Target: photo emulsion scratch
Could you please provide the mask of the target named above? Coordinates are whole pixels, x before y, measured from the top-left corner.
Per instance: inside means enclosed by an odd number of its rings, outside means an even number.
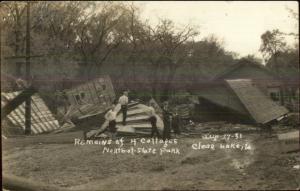
[[[6,1],[0,1],[1,114],[2,191],[81,191],[126,190],[300,190],[299,119],[299,14],[298,1]]]

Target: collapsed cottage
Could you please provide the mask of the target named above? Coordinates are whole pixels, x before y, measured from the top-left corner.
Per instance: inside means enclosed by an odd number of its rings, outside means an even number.
[[[262,124],[266,124],[284,117],[289,111],[283,106],[285,101],[283,94],[284,84],[272,73],[262,65],[243,60],[229,68],[201,86],[195,96],[198,97],[198,118],[201,121],[215,121],[220,119],[226,121],[235,121]],[[110,77],[106,75],[97,78],[85,83],[81,83],[64,90],[57,103],[59,103],[58,112],[70,121],[86,119],[90,119],[90,117],[102,115],[110,108],[116,97]],[[42,100],[37,94],[32,97],[32,115],[31,117],[33,134],[50,132],[61,128],[61,125]],[[136,102],[132,102],[128,114],[129,125],[125,126],[118,125],[120,133],[131,133],[136,134],[141,133],[150,132],[151,127],[146,114],[147,106]],[[8,115],[8,121],[10,125],[19,128],[19,132],[24,130],[25,126],[25,112],[24,103]],[[1,92],[1,105],[2,107],[17,96],[21,92]],[[157,103],[156,111],[159,119],[157,125],[162,131],[163,127],[161,111]],[[99,122],[98,131],[94,131],[91,136],[96,136],[102,131],[106,123],[105,121],[102,126]],[[178,110],[180,115],[187,115],[188,111],[186,107]],[[118,114],[117,123],[121,120],[122,114]]]
[[[67,114],[70,119],[78,120],[97,115],[102,113],[106,111],[111,105],[115,99],[115,94],[114,90],[113,85],[109,76],[105,75],[84,83],[73,85],[73,88],[65,89],[63,95],[60,96],[59,100],[62,104],[58,107],[58,111],[63,114]]]
[[[111,106],[116,99],[116,97],[111,79],[108,75],[106,75],[97,78],[85,83],[81,83],[76,85],[71,88],[64,90],[64,97],[61,98],[66,100],[61,102],[64,103],[57,109],[67,118],[72,119],[72,121],[76,121],[85,120],[94,121],[92,118],[96,118],[95,122],[98,128],[96,131],[92,131],[87,135],[94,136],[101,134],[109,124],[106,120],[101,126],[101,120],[106,112]],[[149,117],[147,114],[147,106],[138,102],[132,101],[134,102],[129,103],[129,107],[127,115],[127,125],[125,126],[121,125],[122,115],[119,111],[120,109],[120,104],[116,105],[117,111],[118,111],[117,122],[118,133],[127,134],[150,134],[151,130],[151,125],[148,119]],[[155,112],[156,111],[158,120],[157,121],[157,125],[158,129],[162,131],[163,125],[161,118],[161,112],[159,107],[157,103],[153,100],[156,104]]]
[[[265,124],[285,116],[289,112],[283,105],[282,88],[283,84],[279,79],[262,65],[250,62],[250,61],[245,60],[230,67],[222,73],[217,75],[209,82],[203,85],[197,94],[199,97],[199,105],[198,110],[200,120],[208,121],[217,119],[251,123]]]
[[[37,134],[53,132],[60,133],[76,128],[72,121],[78,122],[81,121],[96,121],[97,134],[105,130],[107,126],[107,120],[101,125],[105,113],[111,106],[115,99],[115,94],[111,80],[109,76],[102,76],[87,82],[78,84],[70,88],[63,91],[56,101],[59,106],[58,109],[58,113],[63,117],[63,123],[59,123],[54,114],[49,109],[38,93],[31,96],[31,134]],[[128,122],[126,126],[120,125],[122,118],[122,114],[119,112],[117,120],[118,133],[129,135],[136,134],[150,134],[151,130],[151,125],[148,119],[149,117],[147,114],[148,108],[147,106],[135,101],[129,102],[128,116],[127,120]],[[24,134],[25,128],[25,104],[24,102],[6,116],[5,121],[5,128],[1,128],[6,136],[10,136]],[[1,92],[1,107],[3,108],[14,100],[15,98],[23,92],[21,91],[15,92]],[[156,104],[155,110],[157,115],[157,127],[162,133],[163,127],[163,123],[161,119],[162,115],[162,111],[158,105],[154,100],[150,100]],[[116,106],[118,111],[121,109],[119,104]],[[85,132],[89,131],[90,126],[86,128]]]

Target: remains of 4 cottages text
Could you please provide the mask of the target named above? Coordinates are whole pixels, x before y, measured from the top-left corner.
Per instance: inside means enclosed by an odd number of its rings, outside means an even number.
[[[181,154],[179,147],[172,147],[166,148],[170,145],[173,146],[178,144],[178,139],[168,139],[164,140],[156,138],[134,138],[130,139],[130,144],[134,145],[129,148],[123,148],[125,141],[124,137],[114,140],[109,139],[99,140],[87,140],[75,139],[74,145],[100,145],[104,146],[102,153],[106,153],[117,154],[119,153],[124,154],[155,154],[160,153],[160,155],[166,153],[177,154]],[[235,149],[243,151],[244,150],[251,150],[252,148],[251,144],[247,142],[242,143],[238,142],[232,142],[228,143],[228,141],[233,140],[238,140],[243,138],[242,133],[236,133],[234,134],[228,134],[218,135],[206,134],[202,135],[202,140],[213,141],[209,143],[203,143],[200,141],[196,143],[192,143],[191,148],[194,150],[207,150],[205,149],[215,150],[216,148],[223,149]],[[143,145],[147,144],[150,145],[163,145],[159,149],[151,147],[136,147],[139,143]],[[119,145],[115,148],[106,147],[110,145]],[[225,141],[225,143],[221,143],[217,144],[214,142],[219,141]]]

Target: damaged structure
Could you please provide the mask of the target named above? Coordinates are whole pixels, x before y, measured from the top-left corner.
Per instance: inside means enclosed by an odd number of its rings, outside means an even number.
[[[76,85],[71,88],[64,91],[64,98],[65,100],[59,109],[61,113],[65,115],[73,121],[79,121],[84,119],[88,119],[92,122],[91,117],[96,118],[97,123],[100,123],[105,113],[111,106],[116,100],[116,96],[114,90],[113,85],[109,76],[102,76],[88,82]],[[120,104],[116,105],[116,110],[118,111],[118,115],[116,120],[117,124],[117,133],[125,135],[150,134],[151,130],[151,126],[147,112],[149,107],[145,105],[134,101],[128,104],[127,120],[127,125],[125,126],[121,125],[122,118],[122,114],[120,112]],[[86,134],[88,138],[92,137],[96,137],[106,130],[108,125],[108,121],[104,121],[101,127],[95,130],[91,130]],[[157,127],[161,132],[163,128],[163,123],[161,119],[162,112],[160,108],[154,100],[150,100],[156,104],[155,110],[157,114]]]
[[[121,107],[118,103],[115,108],[118,113],[116,120],[117,124],[116,126],[117,128],[117,133],[123,135],[150,135],[152,127],[147,113],[149,108],[145,105],[138,102],[132,102],[128,104],[128,110],[127,114],[126,125],[122,125],[122,119],[123,117],[121,112],[120,111]],[[160,133],[164,132],[163,131],[164,125],[162,119],[162,111],[158,104],[156,103],[154,99],[151,99],[150,102],[154,103],[155,106],[154,109],[156,113],[156,118],[157,120],[156,125]],[[86,138],[94,138],[103,136],[103,134],[108,126],[108,121],[106,120],[99,129],[90,131],[86,134]]]
[[[59,129],[60,125],[39,95],[35,95],[31,96],[31,130],[32,134],[37,134],[49,132]],[[23,103],[10,113],[9,113],[5,122],[9,125],[4,125],[2,129],[3,135],[7,136],[19,134],[24,134],[25,126],[25,103]],[[1,93],[1,107],[3,107],[9,102],[19,95],[22,92],[18,91],[19,92]]]
[[[115,99],[115,95],[113,87],[111,80],[109,76],[102,76],[91,81],[77,85],[69,89],[64,90],[64,94],[61,98],[63,104],[57,109],[63,114],[68,113],[68,117],[72,119],[81,119],[103,113],[109,108]]]
[[[266,124],[274,120],[279,119],[284,116],[289,112],[286,108],[280,105],[281,85],[280,81],[270,72],[262,66],[248,61],[238,63],[224,72],[216,76],[199,91],[197,95],[199,96],[199,112],[200,120],[214,120],[218,119],[250,123]]]

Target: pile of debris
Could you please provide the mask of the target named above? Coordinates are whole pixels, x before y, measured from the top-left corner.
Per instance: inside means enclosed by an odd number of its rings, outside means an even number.
[[[120,111],[121,107],[120,104],[116,105],[116,108],[115,108],[118,113],[116,120],[117,124],[116,126],[118,135],[134,136],[137,135],[150,135],[151,133],[151,125],[149,120],[149,116],[147,114],[148,108],[149,107],[145,105],[135,101],[134,101],[130,103],[129,102],[128,107],[126,125],[122,125],[122,120],[123,116],[121,112]],[[95,130],[92,130],[86,133],[86,138],[89,139],[93,138],[108,137],[105,133],[106,130],[109,122],[106,120],[99,129]],[[163,131],[164,126],[163,124],[161,110],[157,103],[153,100],[153,99],[149,101],[155,104],[154,110],[155,109],[157,121],[157,127],[160,133],[164,132]]]
[[[280,120],[280,124],[281,126],[296,127],[296,128],[299,127],[300,123],[300,117],[299,113],[289,113],[286,118],[284,118],[281,122]]]
[[[99,77],[87,82],[78,84],[70,89],[65,89],[58,98],[58,102],[61,102],[59,109],[58,107],[59,112],[64,115],[68,114],[68,117],[72,119],[72,121],[77,121],[104,113],[110,107],[113,102],[115,98],[115,94],[113,86],[110,77],[105,75],[106,76]]]
[[[60,126],[58,122],[53,115],[45,103],[40,96],[36,94],[36,95],[31,96],[31,126],[32,134],[37,134],[50,132],[56,130],[60,128]],[[23,134],[25,127],[25,103],[23,103],[17,107],[17,108],[7,115],[7,121],[8,127],[3,129],[5,136],[8,136],[18,134]],[[18,96],[22,92],[20,91],[17,92],[1,93],[1,107],[3,107]]]

